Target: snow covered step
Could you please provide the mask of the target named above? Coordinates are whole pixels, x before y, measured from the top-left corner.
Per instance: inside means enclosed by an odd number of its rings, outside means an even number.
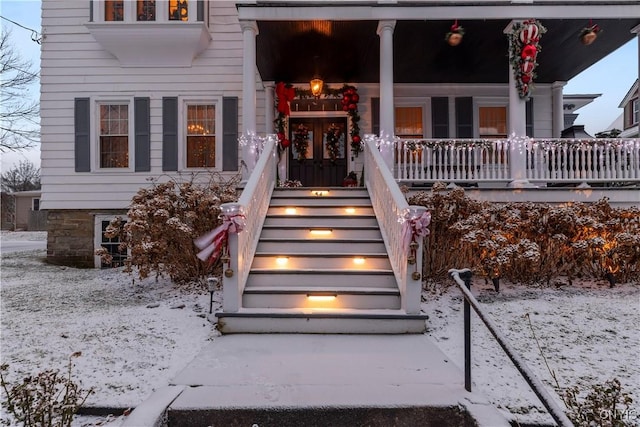
[[[292,203],[281,206],[276,206],[270,205],[267,212],[267,216],[280,215],[285,215],[291,218],[295,218],[299,216],[333,216],[337,218],[347,217],[356,215],[363,216],[374,216],[374,212],[372,206],[340,205],[309,205],[303,204],[298,201],[298,203]]]
[[[364,253],[387,253],[382,239],[361,239],[357,240],[329,239],[320,239],[298,240],[272,238],[266,239],[260,238],[256,252],[279,252],[283,254],[315,253],[319,252],[324,253],[337,253],[358,255]]]
[[[306,289],[320,288],[328,286],[339,287],[378,287],[397,288],[394,275],[392,271],[363,271],[338,269],[334,270],[320,270],[311,269],[307,270],[292,270],[288,271],[278,270],[251,270],[247,279],[246,288],[264,286],[268,287],[275,286],[283,286],[298,287]]]
[[[355,287],[350,288],[325,286],[312,290],[302,289],[298,287],[272,286],[274,287],[260,286],[262,287],[249,287],[245,288],[242,300],[243,308],[304,308],[308,309],[319,308],[334,308],[381,309],[400,309],[400,294],[397,288],[387,288]]]
[[[218,320],[218,328],[223,334],[240,333],[308,333],[331,334],[390,334],[423,333],[426,328],[427,315],[408,315],[402,310],[316,309],[268,309],[244,308],[234,313],[215,313]]]
[[[293,270],[300,269],[335,269],[342,268],[358,270],[384,270],[391,271],[391,266],[388,257],[386,253],[363,253],[356,255],[351,254],[329,253],[297,254],[284,254],[277,252],[257,252],[252,265],[252,269],[256,270],[261,269]]]
[[[363,227],[378,226],[377,220],[374,215],[360,215],[338,216],[333,215],[319,216],[315,216],[267,215],[263,226],[304,226],[327,227],[333,227],[337,226],[344,227]]]
[[[378,227],[362,227],[358,228],[354,227],[333,226],[329,227],[303,226],[294,225],[290,226],[269,226],[263,227],[261,237],[266,239],[273,238],[304,239],[314,240],[315,239],[382,239],[381,233]]]

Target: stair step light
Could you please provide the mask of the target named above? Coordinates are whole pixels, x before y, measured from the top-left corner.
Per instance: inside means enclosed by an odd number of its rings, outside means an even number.
[[[332,234],[332,229],[326,228],[317,228],[315,229],[310,229],[309,231],[311,235],[318,236],[327,236]]]
[[[285,208],[285,214],[290,215],[295,215],[297,211],[296,212],[296,208],[292,207],[287,207],[289,208]]]
[[[276,257],[276,263],[278,266],[285,267],[288,262],[289,258],[287,257],[281,256],[283,257]]]
[[[359,265],[363,265],[365,262],[365,258],[363,257],[354,257],[353,260],[354,264]]]
[[[345,208],[345,212],[350,215],[355,214],[356,211],[355,208]]]
[[[313,190],[311,191],[312,195],[314,195],[318,197],[326,196],[329,194],[329,190]]]
[[[311,294],[307,294],[307,298],[309,301],[320,302],[326,302],[333,301],[337,298],[337,294],[331,293],[315,293]]]

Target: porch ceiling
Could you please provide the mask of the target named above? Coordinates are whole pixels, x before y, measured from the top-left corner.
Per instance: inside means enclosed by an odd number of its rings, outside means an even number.
[[[376,32],[378,21],[258,21],[259,33],[257,37],[257,65],[263,81],[308,82],[316,73],[329,82],[377,83],[379,79],[379,38]],[[397,21],[394,34],[394,75],[396,83],[504,83],[508,82],[507,38],[503,32],[510,19],[466,20],[458,22],[465,30],[464,39],[458,47],[450,47],[443,39],[453,21],[436,20]],[[584,20],[552,19],[540,20],[548,31],[541,39],[536,82],[551,83],[555,81],[567,81],[635,37],[630,30],[640,24],[640,17],[620,19],[601,19],[593,20],[604,30],[591,46],[583,46],[578,39],[579,32],[589,22]]]

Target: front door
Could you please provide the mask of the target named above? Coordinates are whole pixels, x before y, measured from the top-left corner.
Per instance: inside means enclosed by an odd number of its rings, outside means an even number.
[[[348,133],[346,117],[335,118],[291,118],[289,123],[291,147],[289,151],[289,179],[298,180],[306,187],[320,187],[341,186],[344,178],[347,174],[347,167]]]

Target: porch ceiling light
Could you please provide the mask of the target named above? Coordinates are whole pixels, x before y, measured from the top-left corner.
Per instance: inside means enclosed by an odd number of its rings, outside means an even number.
[[[321,95],[323,88],[324,83],[322,79],[316,77],[310,81],[310,89],[313,96],[317,98]]]

